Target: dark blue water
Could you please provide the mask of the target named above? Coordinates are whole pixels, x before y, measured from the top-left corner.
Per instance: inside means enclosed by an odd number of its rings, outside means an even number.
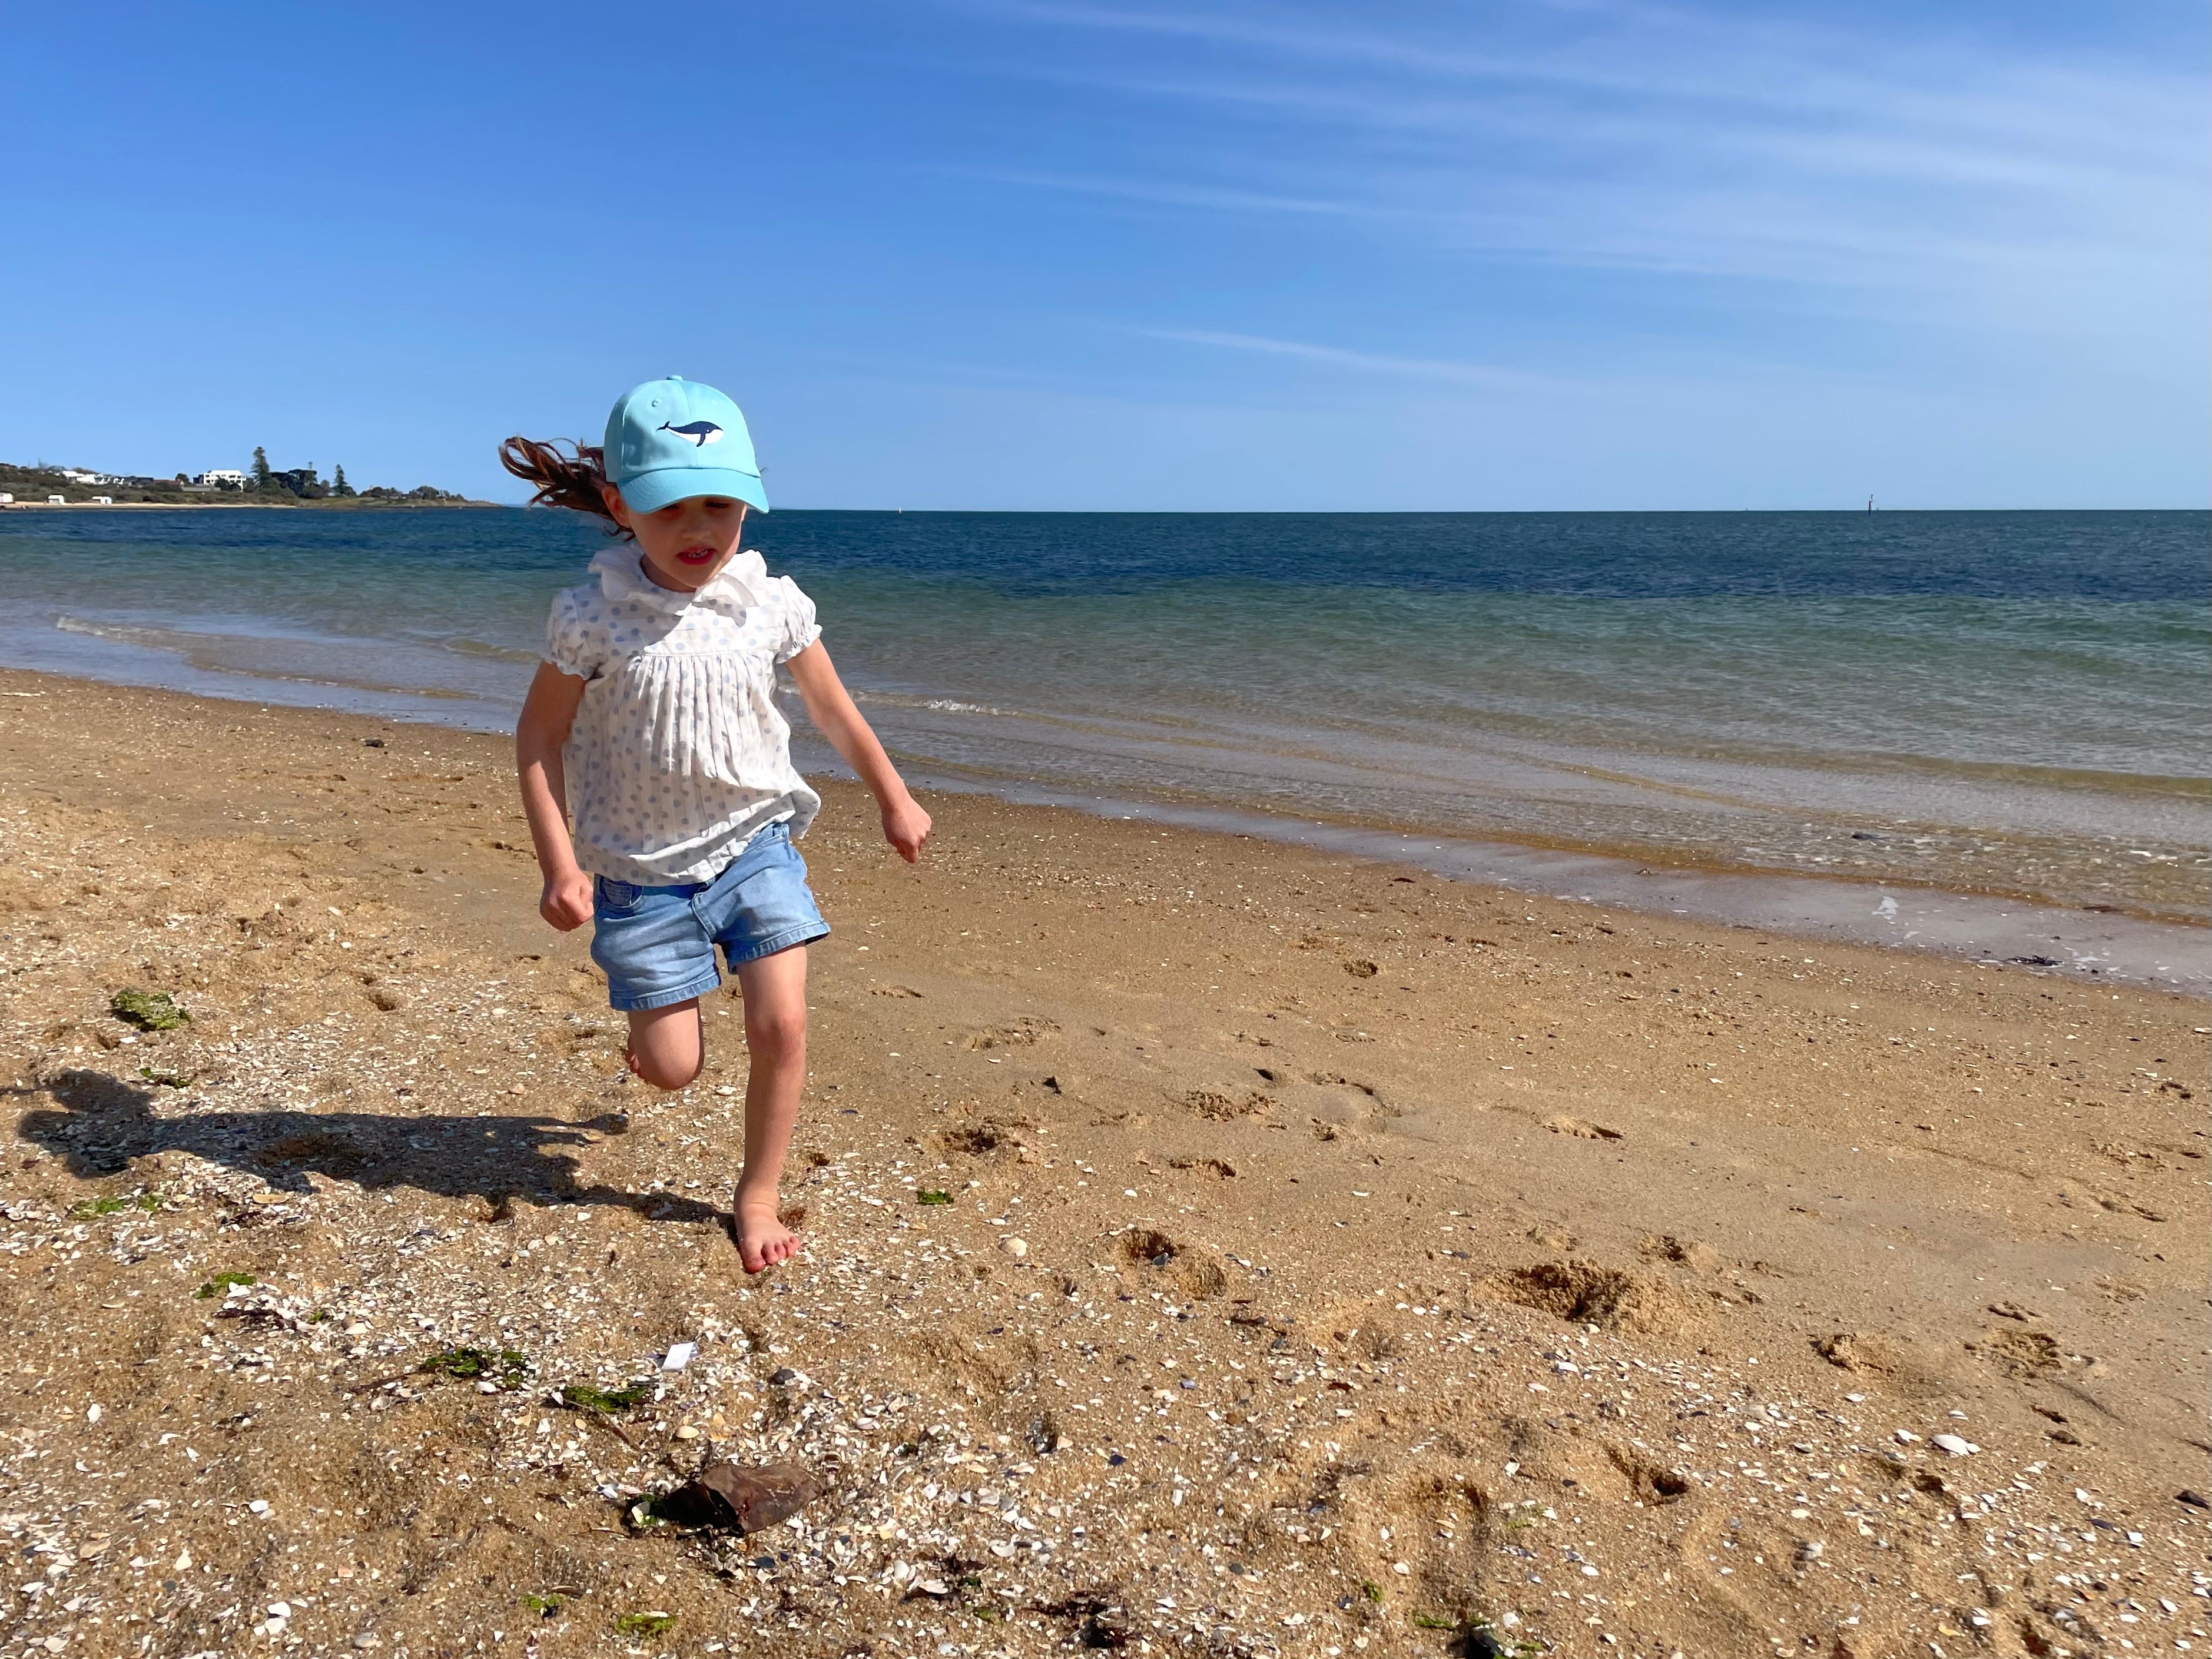
[[[2212,514],[2181,512],[1271,514],[784,512],[754,518],[746,539],[795,574],[860,570],[981,582],[1008,593],[1150,592],[1199,581],[1631,599],[1734,596],[2075,598],[2106,602],[2212,601]],[[241,568],[300,565],[343,584],[388,569],[462,579],[465,566],[501,576],[564,575],[607,538],[573,514],[499,510],[325,513],[207,509],[191,512],[22,512],[0,520],[0,571],[117,549],[136,562],[172,556],[181,574],[211,556]]]
[[[2212,599],[2212,514],[2177,513],[1313,514],[784,514],[759,522],[756,542],[793,570],[860,570],[973,580],[1013,595],[1155,592],[1185,584],[1217,582],[1372,588],[1416,593],[1499,593],[1640,599],[1720,596],[2069,598],[2112,602]]]
[[[1319,823],[1383,825],[1729,868],[1859,875],[2200,918],[2207,913],[2205,672],[2212,664],[2212,516],[2201,513],[1576,514],[1103,514],[780,513],[757,520],[750,538],[817,599],[830,648],[896,752],[919,772],[981,787],[1234,809]],[[546,603],[606,541],[598,527],[558,514],[497,509],[354,513],[208,508],[191,512],[17,511],[0,516],[0,661],[266,700],[328,703],[488,727],[507,722],[535,663]]]

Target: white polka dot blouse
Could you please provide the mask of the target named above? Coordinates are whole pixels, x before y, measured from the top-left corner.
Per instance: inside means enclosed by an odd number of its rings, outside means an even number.
[[[805,833],[821,801],[792,765],[788,724],[776,702],[776,668],[820,637],[814,605],[788,577],[769,578],[758,552],[745,551],[696,594],[664,590],[644,576],[635,547],[604,549],[592,561],[593,580],[557,593],[549,618],[545,656],[556,667],[587,683],[562,758],[576,853],[580,866],[597,875],[649,886],[711,882],[762,827],[786,820],[794,838]]]

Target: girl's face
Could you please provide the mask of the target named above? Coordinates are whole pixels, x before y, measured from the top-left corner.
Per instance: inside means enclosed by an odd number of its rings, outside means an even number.
[[[617,489],[605,486],[605,501],[617,520],[633,533],[640,549],[644,573],[658,586],[678,592],[694,592],[712,580],[737,552],[747,505],[731,498],[708,496],[687,498],[651,514],[634,514],[627,507]]]

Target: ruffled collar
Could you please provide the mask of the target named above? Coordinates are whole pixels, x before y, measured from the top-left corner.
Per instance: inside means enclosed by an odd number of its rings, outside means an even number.
[[[641,556],[634,546],[627,544],[605,548],[592,561],[590,568],[599,575],[604,596],[611,602],[640,602],[674,613],[701,604],[732,615],[767,602],[769,578],[763,556],[757,550],[742,550],[715,577],[699,589],[687,592],[664,588],[649,579],[641,568]]]

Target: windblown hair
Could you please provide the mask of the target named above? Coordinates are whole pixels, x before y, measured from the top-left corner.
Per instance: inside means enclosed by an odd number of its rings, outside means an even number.
[[[529,504],[570,508],[602,520],[611,532],[627,539],[632,533],[619,525],[606,505],[601,488],[608,482],[601,447],[573,443],[574,457],[562,454],[554,443],[539,442],[517,435],[508,438],[500,446],[499,459],[508,473],[537,487]]]

